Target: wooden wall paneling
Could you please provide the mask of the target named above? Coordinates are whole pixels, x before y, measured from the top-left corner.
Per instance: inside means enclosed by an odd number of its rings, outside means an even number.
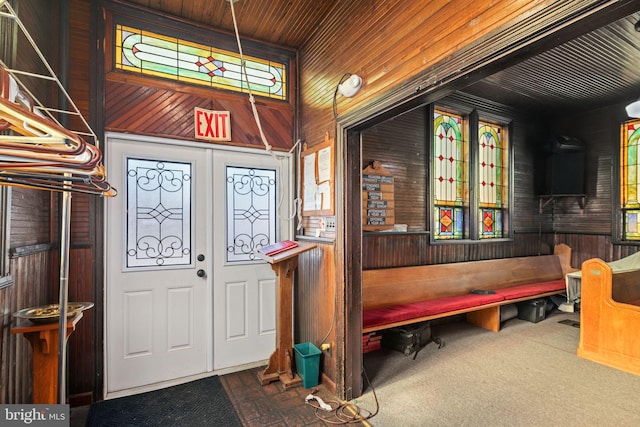
[[[451,72],[459,73],[465,66],[495,52],[498,45],[510,43],[509,37],[488,37],[507,28],[518,28],[522,31],[534,31],[544,25],[544,19],[531,19],[536,13],[553,6],[554,2],[501,1],[489,8],[485,3],[469,2],[462,8],[460,3],[422,2],[405,3],[385,2],[384,6],[374,7],[367,1],[337,3],[335,12],[323,24],[325,30],[301,49],[302,113],[302,134],[309,145],[320,142],[324,133],[332,130],[331,97],[342,72],[358,72],[364,79],[364,86],[356,98],[338,98],[338,112],[343,116],[356,109],[392,102],[396,98],[387,96],[390,88],[412,79],[417,83],[401,88],[397,96],[403,98],[414,95],[425,88],[437,83]],[[434,66],[441,60],[441,69],[419,79],[420,74]],[[558,15],[571,12],[571,7],[563,5],[568,10],[553,10]],[[460,54],[444,61],[454,50]],[[482,45],[482,48],[470,49],[471,45]],[[526,29],[517,23],[527,21]],[[349,32],[340,31],[341,28],[350,28]],[[545,19],[554,19],[552,12]],[[317,108],[323,104],[328,108]],[[514,37],[524,37],[521,33]],[[489,39],[494,42],[490,47]],[[333,58],[329,63],[327,57]]]
[[[425,231],[429,230],[427,213],[428,205],[426,198],[428,192],[427,176],[428,150],[427,145],[428,141],[426,121],[426,112],[424,108],[418,108],[398,117],[381,123],[362,132],[362,169],[369,165],[375,160],[379,161],[383,167],[391,173],[394,179],[395,224],[408,224],[408,231]]]
[[[151,31],[162,26],[169,28],[172,34],[194,41],[237,52],[237,46],[234,36],[201,26],[197,27],[186,21],[148,10],[143,13],[127,5],[107,1],[106,6],[105,70],[106,85],[105,90],[105,130],[133,133],[187,140],[195,140],[193,108],[197,106],[206,109],[231,112],[232,142],[215,142],[220,144],[264,148],[253,113],[248,94],[209,88],[203,86],[177,83],[173,81],[113,69],[113,23],[125,18],[130,25],[139,25]],[[289,150],[294,145],[294,104],[297,88],[297,74],[296,51],[264,44],[248,39],[242,38],[244,55],[256,55],[264,57],[266,51],[272,58],[288,62],[289,70],[287,85],[289,101],[281,101],[255,96],[255,103],[265,137],[274,150]]]
[[[521,233],[516,234],[513,241],[487,242],[480,244],[469,244],[429,245],[429,235],[425,233],[364,233],[362,241],[363,270],[390,267],[446,263],[510,257],[553,254],[553,234]]]
[[[70,231],[71,241],[75,244],[89,244],[91,241],[90,235],[91,221],[91,216],[89,215],[91,199],[96,198],[96,196],[81,194],[72,194],[71,208]]]
[[[41,52],[51,64],[55,64],[58,52],[58,43],[56,27],[57,21],[57,0],[43,3],[37,0],[21,0],[15,3],[15,11]],[[48,71],[27,39],[19,29],[18,32],[16,64],[12,64],[18,69],[36,74],[49,75]],[[46,80],[27,76],[21,76],[21,80],[35,96],[46,104],[56,106],[55,101],[58,95],[52,84]],[[3,24],[9,21],[5,18]]]
[[[565,233],[581,233],[612,234],[613,220],[612,216],[613,208],[612,203],[617,184],[613,181],[614,165],[618,164],[617,160],[619,143],[620,127],[621,123],[629,119],[624,112],[624,105],[611,105],[576,115],[566,115],[559,117],[554,117],[552,130],[555,135],[567,135],[575,137],[584,142],[586,147],[585,180],[585,187],[586,199],[584,209],[581,209],[575,198],[561,198],[552,206],[554,218],[553,223],[555,231]]]
[[[513,160],[514,182],[512,193],[514,199],[511,224],[513,242],[485,242],[481,244],[439,244],[431,246],[428,233],[420,237],[393,233],[363,233],[363,269],[395,266],[453,262],[553,253],[553,246],[541,240],[540,233],[551,231],[553,215],[539,212],[539,200],[535,193],[535,161],[537,152],[545,138],[546,132],[538,117],[462,93],[455,93],[438,103],[465,113],[477,109],[483,117],[512,122],[509,140],[514,152]],[[395,170],[394,176],[396,183],[401,182],[396,191],[396,217],[420,218],[428,231],[428,188],[427,179],[428,171],[424,164],[424,157],[428,156],[425,109],[417,108],[399,117],[380,123],[362,132],[363,162],[384,157],[383,165],[390,170]],[[396,135],[404,135],[403,143],[413,149],[404,149],[403,144],[391,144],[388,139]],[[421,193],[422,197],[411,198],[415,194]],[[419,146],[423,151],[415,156]],[[530,234],[534,239],[523,239]],[[416,161],[415,157],[420,157],[422,161]]]
[[[236,145],[258,148],[264,148],[247,94],[217,96],[220,91],[193,88],[189,91],[165,83],[147,79],[126,77],[127,82],[135,80],[137,85],[119,81],[125,77],[115,72],[110,74],[106,83],[106,96],[105,103],[106,121],[105,126],[107,130],[118,132],[133,133],[187,140],[196,140],[194,128],[194,108],[198,107],[210,110],[231,112],[231,142],[220,142],[221,144]],[[284,102],[264,101],[257,97],[256,104],[261,123],[266,139],[274,149],[287,150],[293,146],[293,108]]]
[[[12,189],[11,208],[11,224],[10,247],[20,247],[49,242],[50,204],[51,193],[46,191],[15,187]]]
[[[6,404],[13,403],[27,403],[31,401],[32,381],[32,350],[30,345],[24,337],[11,333],[11,327],[15,320],[11,315],[19,309],[51,303],[52,290],[50,285],[49,274],[50,257],[48,251],[39,251],[26,251],[24,255],[11,257],[11,269],[14,280],[13,285],[0,290],[0,308],[2,312],[2,324],[0,330],[0,385],[0,403]]]
[[[364,270],[368,269],[383,268],[387,267],[420,265],[427,264],[428,254],[430,252],[429,241],[429,234],[425,233],[364,233],[362,239],[362,267]]]
[[[334,243],[317,242],[317,247],[300,255],[298,263],[296,283],[294,293],[294,343],[310,342],[319,347],[325,342],[331,344],[331,351],[323,353],[321,357],[321,370],[325,379],[331,388],[335,389],[336,366],[334,358],[336,351],[336,322],[333,316],[337,315],[335,311],[336,295],[334,259]]]
[[[91,94],[90,86],[92,77],[89,72],[91,61],[91,39],[90,35],[91,11],[91,0],[68,0],[68,21],[69,25],[68,34],[68,64],[66,68],[68,72],[68,91],[75,104],[89,123],[92,115],[90,110]],[[84,125],[78,117],[70,117],[68,126],[74,129],[84,129]],[[100,144],[101,149],[105,148]],[[98,135],[99,140],[102,135]]]
[[[12,313],[22,308],[50,303],[52,297],[49,277],[49,256],[48,251],[50,215],[50,193],[46,191],[14,188],[12,192],[12,219],[10,235],[10,245],[12,253],[10,269],[14,281],[13,285],[0,291],[0,305],[2,309],[2,370],[0,374],[3,389],[2,396],[2,403],[26,403],[30,401],[31,391],[31,347],[24,338],[11,334]],[[56,31],[58,2],[48,2],[44,3],[34,0],[24,0],[19,2],[14,2],[16,12],[40,50],[55,67],[59,45]],[[18,38],[15,68],[33,73],[48,74],[36,53],[21,31],[17,31]],[[58,94],[46,80],[26,77],[22,80],[32,93],[49,106],[55,106]]]
[[[101,358],[103,354],[96,354],[97,349],[95,345],[95,321],[99,308],[95,307],[84,312],[83,317],[77,326],[75,331],[69,339],[68,357],[69,397],[72,404],[85,405],[91,403],[96,371],[96,359]],[[84,302],[95,302],[95,290],[92,272],[94,261],[92,248],[74,248],[70,251],[69,292],[69,301]]]
[[[72,406],[86,405],[92,403],[96,377],[96,361],[102,358],[101,347],[96,345],[97,340],[95,328],[96,314],[101,308],[95,307],[84,312],[82,318],[68,341],[68,362],[67,369],[68,383],[67,390],[69,400]],[[69,302],[96,302],[96,288],[93,282],[93,270],[95,262],[91,246],[75,246],[70,249],[69,256],[68,296]],[[59,248],[55,248],[51,254],[50,280],[51,284],[52,302],[57,302],[59,297],[59,287],[60,267]]]
[[[586,234],[579,234],[571,233],[567,234],[561,233],[554,233],[553,237],[557,243],[565,243],[572,248],[572,260],[571,265],[576,268],[581,268],[583,262],[592,258],[599,258],[606,262],[615,261],[633,254],[639,251],[640,247],[636,245],[622,245],[613,243],[610,235]]]

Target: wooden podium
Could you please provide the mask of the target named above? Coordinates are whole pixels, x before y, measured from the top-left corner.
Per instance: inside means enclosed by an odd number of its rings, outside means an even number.
[[[15,334],[22,333],[31,344],[33,351],[33,404],[58,404],[58,368],[59,346],[59,322],[41,323],[36,323],[20,318],[10,332]],[[79,311],[75,316],[69,317],[66,326],[66,338],[68,338],[75,329],[76,325],[84,315]]]
[[[258,378],[263,386],[277,380],[281,382],[285,389],[301,384],[301,377],[294,372],[292,368],[293,348],[292,328],[293,274],[297,266],[298,254],[316,248],[316,244],[297,241],[298,246],[271,256],[256,251],[257,256],[270,263],[276,275],[277,285],[277,298],[276,303],[277,307],[276,328],[276,348],[270,357],[267,367],[262,371],[258,373]]]

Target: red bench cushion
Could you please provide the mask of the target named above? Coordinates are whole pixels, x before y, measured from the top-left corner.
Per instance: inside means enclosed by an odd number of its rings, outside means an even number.
[[[504,296],[496,294],[466,294],[458,296],[442,298],[432,300],[375,309],[369,310],[363,312],[363,327],[370,327],[379,326],[425,316],[434,315],[483,305],[505,300]]]
[[[496,294],[503,296],[505,300],[520,298],[549,292],[565,290],[566,288],[565,281],[561,279],[562,280],[558,280],[515,286],[503,289],[495,290]]]

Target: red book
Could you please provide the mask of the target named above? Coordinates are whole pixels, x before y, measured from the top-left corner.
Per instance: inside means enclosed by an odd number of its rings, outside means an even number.
[[[260,248],[259,251],[268,256],[272,256],[278,253],[297,247],[299,245],[295,242],[290,240],[284,240],[271,245]]]

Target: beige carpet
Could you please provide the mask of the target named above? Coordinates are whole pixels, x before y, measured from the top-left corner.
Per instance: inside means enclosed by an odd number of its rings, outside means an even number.
[[[576,351],[579,340],[579,328],[558,322],[567,319],[579,321],[579,313],[566,313],[555,310],[538,324],[516,319],[507,320],[498,334],[461,322],[433,327],[433,335],[445,340],[445,346],[440,349],[432,343],[420,352],[416,360],[393,350],[384,349],[364,355],[364,366],[379,401],[379,413],[369,421],[374,426],[406,427],[415,426],[640,426],[640,377],[576,357]],[[375,407],[372,391],[369,387],[357,401],[358,406],[371,410]]]

